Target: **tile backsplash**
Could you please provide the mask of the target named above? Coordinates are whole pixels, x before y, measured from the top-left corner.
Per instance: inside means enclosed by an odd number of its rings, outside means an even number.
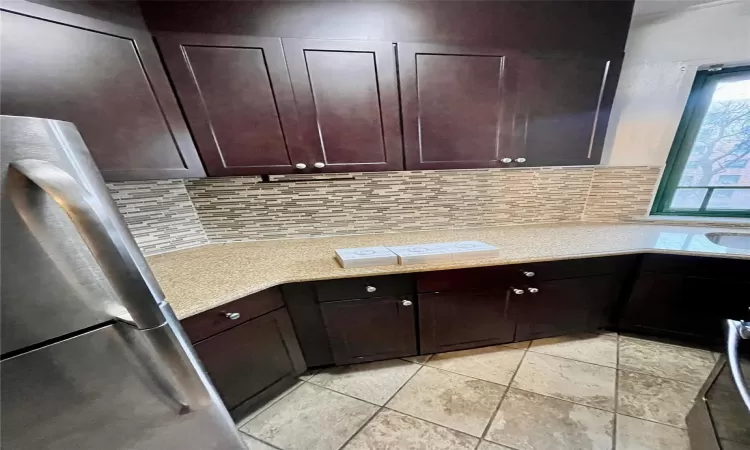
[[[114,197],[142,250],[148,255],[208,243],[385,232],[418,231],[481,227],[498,225],[576,221],[611,221],[639,219],[645,216],[662,167],[651,166],[624,167],[562,167],[357,173],[333,175],[335,179],[324,179],[320,176],[273,176],[274,182],[261,182],[260,177],[237,177],[114,183],[109,185]]]
[[[187,194],[183,180],[161,180],[141,182],[120,182],[108,184],[113,198],[141,250],[147,255],[182,249],[204,244],[209,242],[191,201]]]
[[[594,172],[591,182],[591,186],[581,220],[588,221],[621,221],[641,218],[647,215],[657,186],[662,167],[598,167]]]

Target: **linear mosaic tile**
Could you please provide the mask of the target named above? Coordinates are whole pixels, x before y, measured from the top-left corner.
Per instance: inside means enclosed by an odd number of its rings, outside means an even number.
[[[190,247],[207,243],[408,231],[438,230],[516,224],[582,221],[597,222],[631,222],[647,220],[648,208],[662,168],[650,166],[632,167],[562,167],[391,172],[273,176],[270,183],[263,183],[260,177],[237,177],[114,183],[109,185],[113,195],[138,243],[147,255]],[[669,223],[686,224],[676,219]]]
[[[183,180],[160,180],[141,182],[120,182],[107,184],[112,196],[142,252],[147,256],[159,253],[187,248],[209,243],[192,203],[187,194]]]
[[[648,215],[651,202],[662,170],[662,166],[639,166],[637,167],[598,167],[594,173],[589,194],[583,214],[582,220],[604,222],[634,220],[642,218]]]
[[[594,167],[568,167],[562,168],[505,169],[353,173],[353,179],[303,181],[295,175],[296,182],[260,183],[257,177],[186,180],[186,187],[209,239],[213,242],[388,232],[433,230],[515,224],[580,220],[594,171]]]

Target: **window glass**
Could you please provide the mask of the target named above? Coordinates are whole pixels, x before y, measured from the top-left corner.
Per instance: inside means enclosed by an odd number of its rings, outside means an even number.
[[[675,140],[667,169],[653,212],[701,215],[721,215],[720,211],[727,211],[727,216],[750,215],[748,200],[750,195],[750,97],[750,67],[699,72]]]

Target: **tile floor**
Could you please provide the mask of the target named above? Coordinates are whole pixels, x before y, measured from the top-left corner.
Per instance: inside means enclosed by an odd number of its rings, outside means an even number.
[[[715,356],[710,352],[606,333],[582,334],[536,341],[327,369],[302,376],[299,382],[260,410],[237,424],[251,450],[345,450],[405,449],[530,450],[549,449],[688,450],[689,443],[684,421],[697,392],[715,364]]]

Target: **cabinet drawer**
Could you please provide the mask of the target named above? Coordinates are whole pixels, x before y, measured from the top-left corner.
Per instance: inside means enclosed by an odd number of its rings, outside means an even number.
[[[386,276],[332,280],[320,281],[314,284],[318,302],[324,302],[340,300],[370,298],[377,297],[407,295],[413,294],[413,279],[411,275],[395,275],[391,276]]]
[[[418,292],[422,293],[427,292],[437,292],[441,291],[489,289],[503,289],[512,279],[515,273],[513,267],[504,266],[502,267],[486,267],[428,272],[418,274]]]
[[[623,256],[607,257],[554,261],[528,264],[516,266],[517,273],[525,277],[537,281],[563,279],[612,274],[622,274],[629,270],[635,262],[635,255],[627,255]],[[530,278],[526,272],[534,273]]]
[[[280,289],[276,287],[259,292],[188,318],[182,320],[181,323],[192,343],[194,343],[241,324],[259,316],[284,306],[283,300]],[[234,315],[235,319],[229,318],[230,314]]]

